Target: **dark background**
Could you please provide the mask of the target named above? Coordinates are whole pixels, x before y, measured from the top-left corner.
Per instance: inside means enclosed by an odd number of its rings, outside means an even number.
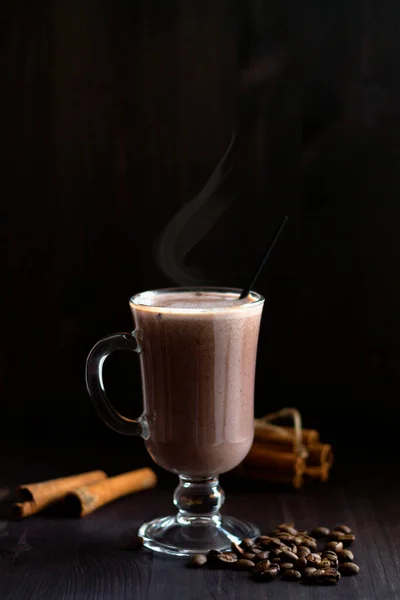
[[[133,329],[127,299],[136,292],[171,285],[154,258],[154,242],[177,210],[200,191],[225,151],[235,127],[236,138],[230,184],[235,200],[186,260],[219,285],[243,286],[278,220],[287,212],[291,221],[256,287],[267,299],[260,340],[256,396],[257,415],[286,406],[300,407],[306,426],[317,427],[338,449],[359,444],[369,456],[375,446],[396,443],[399,424],[400,296],[399,274],[400,110],[400,6],[397,0],[247,0],[157,0],[37,0],[33,3],[15,0],[0,3],[0,165],[1,181],[2,341],[0,353],[1,443],[10,452],[15,448],[119,447],[141,452],[142,442],[121,437],[106,428],[95,415],[84,386],[84,359],[95,341],[109,332]],[[110,358],[106,375],[110,398],[131,417],[140,411],[139,370],[133,355]]]

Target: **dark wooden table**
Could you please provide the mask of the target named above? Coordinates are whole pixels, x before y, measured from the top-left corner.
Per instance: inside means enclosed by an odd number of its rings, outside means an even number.
[[[299,527],[305,528],[318,524],[349,523],[358,536],[353,549],[361,570],[359,576],[343,578],[336,587],[310,587],[302,584],[279,581],[258,584],[250,580],[247,574],[232,571],[192,570],[186,568],[186,559],[172,558],[145,551],[136,552],[124,550],[124,545],[143,521],[172,512],[172,491],[175,480],[163,476],[157,489],[121,499],[80,520],[66,519],[49,515],[35,516],[20,522],[0,521],[0,600],[122,600],[134,598],[141,600],[181,599],[200,600],[211,599],[250,600],[255,599],[292,599],[400,600],[400,481],[396,465],[382,469],[353,459],[352,465],[341,464],[327,484],[307,487],[297,492],[254,485],[247,489],[228,479],[223,482],[227,495],[224,512],[240,517],[251,519],[267,532],[279,522],[294,520]],[[30,453],[2,461],[2,489],[19,483],[67,474],[94,467],[107,468],[120,462],[120,470],[136,467],[120,456],[87,459],[71,462],[71,458],[58,456],[55,451],[53,458],[35,457]]]

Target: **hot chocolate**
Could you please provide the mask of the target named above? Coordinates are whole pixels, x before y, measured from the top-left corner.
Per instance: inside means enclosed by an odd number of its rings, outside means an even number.
[[[163,290],[140,294],[132,299],[131,306],[141,347],[141,359],[143,380],[144,412],[148,423],[149,437],[146,442],[149,453],[158,464],[168,470],[193,479],[212,477],[235,468],[247,454],[253,439],[254,410],[253,406],[254,384],[257,346],[263,303],[257,294],[251,293],[246,299],[238,300],[238,293],[231,291],[196,291]]]

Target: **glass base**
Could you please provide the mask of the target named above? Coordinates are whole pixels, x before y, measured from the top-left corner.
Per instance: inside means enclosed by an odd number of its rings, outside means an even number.
[[[193,516],[183,518],[179,515],[160,518],[144,524],[140,528],[138,534],[144,541],[144,546],[154,551],[177,556],[186,556],[199,553],[206,553],[211,549],[222,551],[230,550],[232,542],[240,543],[244,537],[257,537],[260,533],[259,528],[248,522],[239,520],[235,518],[224,516],[203,517]]]

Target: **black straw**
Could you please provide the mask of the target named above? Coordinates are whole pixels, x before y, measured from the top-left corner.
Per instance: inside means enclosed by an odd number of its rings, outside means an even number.
[[[274,246],[280,235],[289,217],[284,216],[282,220],[278,226],[275,232],[271,241],[268,246],[256,271],[252,277],[249,283],[243,290],[240,296],[240,300],[246,298],[252,289],[270,255]]]

